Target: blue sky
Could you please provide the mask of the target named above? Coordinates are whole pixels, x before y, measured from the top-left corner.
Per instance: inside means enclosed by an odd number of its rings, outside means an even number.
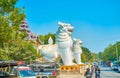
[[[113,44],[117,42],[115,41],[120,41],[120,4],[120,0],[19,0],[17,4],[18,7],[25,7],[26,17],[27,20],[30,28],[32,32],[42,35],[49,33],[56,33],[58,26],[57,22],[60,21],[72,24],[74,26],[74,30],[72,36],[80,39],[83,41],[83,46],[87,47],[88,48],[92,51],[95,52],[99,52],[104,50],[109,44]]]

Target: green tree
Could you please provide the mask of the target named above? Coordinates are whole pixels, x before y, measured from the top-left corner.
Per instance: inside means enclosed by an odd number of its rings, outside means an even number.
[[[0,0],[0,58],[4,59],[5,60],[28,60],[35,59],[36,55],[35,56],[36,50],[33,46],[29,41],[25,41],[24,38],[28,36],[27,35],[25,31],[21,32],[19,32],[19,28],[20,28],[21,21],[25,19],[25,15],[24,10],[23,8],[19,8],[14,5],[16,4],[18,0]]]
[[[82,52],[83,50],[82,57],[82,61],[85,62],[89,62],[93,61],[93,57],[91,52],[88,48],[84,47],[82,47]]]
[[[81,57],[81,61],[83,62],[87,62],[86,56],[84,52],[82,52]]]
[[[19,30],[19,26],[21,22],[25,17],[25,15],[22,9],[15,7],[15,5],[17,1],[18,0],[0,0],[0,45],[3,45],[3,43],[7,43],[7,42],[11,41],[12,35],[14,31],[18,31]]]
[[[43,44],[48,44],[48,39],[51,37],[53,41],[53,44],[55,44],[55,34],[49,33],[45,35],[39,35],[39,39],[43,42],[45,43]]]
[[[118,42],[112,45],[111,43],[106,49],[105,47],[105,49],[102,53],[102,60],[105,61],[113,61],[117,59],[117,55],[119,58],[120,54],[120,42]]]

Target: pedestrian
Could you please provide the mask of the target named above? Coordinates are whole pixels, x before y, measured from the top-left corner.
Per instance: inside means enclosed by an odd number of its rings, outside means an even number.
[[[91,73],[90,68],[87,68],[86,72],[85,73],[85,77],[88,78],[92,78],[92,71]]]
[[[93,75],[94,70],[94,66],[92,64],[91,68],[91,72]]]
[[[96,65],[95,72],[95,78],[100,78],[100,68],[97,66]]]

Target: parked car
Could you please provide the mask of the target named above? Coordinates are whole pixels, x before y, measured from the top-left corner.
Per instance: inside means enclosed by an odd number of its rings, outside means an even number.
[[[120,74],[120,61],[118,64],[118,71]]]
[[[0,78],[15,78],[17,76],[10,75],[9,70],[10,72],[11,68],[18,65],[16,62],[6,61],[1,61],[0,59]]]
[[[114,71],[118,71],[118,65],[117,64],[113,64],[113,66],[111,67]]]
[[[3,77],[9,77],[10,76],[7,72],[1,71],[0,72],[0,78]]]
[[[14,66],[11,71],[10,74],[10,75],[17,76],[19,78],[36,78],[35,72],[33,72],[33,71],[30,67],[24,66]]]
[[[37,75],[41,75],[50,76],[54,76],[58,75],[58,68],[56,66],[58,65],[55,66],[50,63],[41,63],[37,64],[31,64],[30,66],[35,73]]]
[[[118,66],[118,71],[120,74],[120,66]]]

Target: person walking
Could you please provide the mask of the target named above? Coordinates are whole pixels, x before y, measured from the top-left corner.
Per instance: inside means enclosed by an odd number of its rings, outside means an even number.
[[[91,73],[90,68],[87,68],[86,72],[85,73],[85,77],[88,78],[92,78],[92,71]]]
[[[100,78],[100,68],[97,66],[96,65],[95,72],[95,78]]]

